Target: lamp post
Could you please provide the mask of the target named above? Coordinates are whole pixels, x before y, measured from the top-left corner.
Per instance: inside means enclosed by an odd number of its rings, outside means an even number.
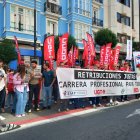
[[[36,43],[37,39],[36,34],[36,0],[34,0],[34,58],[36,58]]]

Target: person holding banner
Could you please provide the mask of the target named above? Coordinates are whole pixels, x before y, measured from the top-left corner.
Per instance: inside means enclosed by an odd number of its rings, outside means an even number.
[[[69,107],[69,100],[68,99],[60,99],[60,101],[60,105],[59,103],[58,107],[59,105],[58,112],[64,111],[62,110],[68,111],[69,109],[68,105]],[[60,62],[60,63],[59,67],[64,68],[68,68],[67,64],[65,63],[67,62]],[[62,98],[60,96],[60,92],[59,95],[60,98]]]
[[[96,106],[101,107],[102,106],[100,102],[100,97],[90,97],[89,99],[93,107],[94,108],[98,107]],[[99,70],[100,66],[99,60],[98,62],[97,59],[94,63],[93,68],[93,70]]]
[[[73,99],[74,103],[74,107],[75,109],[83,107],[82,108],[86,107],[85,106],[84,103],[83,98],[75,98]],[[79,60],[76,60],[75,63],[74,68],[76,68],[81,69],[80,65]]]
[[[126,63],[125,61],[123,65],[122,63],[122,68],[121,66],[120,70],[126,72],[130,72],[131,70],[129,66],[129,64],[126,60]],[[121,95],[121,102],[128,101],[129,101],[128,98],[128,96],[126,95]]]
[[[110,96],[110,103],[107,105],[111,106],[114,105],[114,106],[119,104],[119,102],[117,100],[117,96]],[[119,71],[119,64],[115,65],[115,63],[112,68],[109,70],[115,71]]]
[[[35,108],[33,108],[37,111],[41,110],[39,109],[39,105],[37,104],[39,104],[38,99],[39,101],[39,92],[40,88],[39,83],[39,78],[40,80],[42,75],[40,71],[39,73],[37,70],[37,62],[38,61],[34,60],[31,62],[31,67],[28,71],[30,74],[31,80],[30,78],[29,85],[29,90],[30,88],[29,95],[29,108],[28,112],[31,113],[32,106],[32,102],[33,96],[34,94],[34,100]],[[37,71],[37,74],[36,72]]]
[[[56,76],[55,78],[54,73],[50,68],[49,63],[45,63],[43,67],[44,69],[42,77],[43,77],[43,84],[44,92],[43,105],[43,109],[47,109],[45,108],[50,109],[51,109],[52,101],[52,95],[53,85],[55,81]]]

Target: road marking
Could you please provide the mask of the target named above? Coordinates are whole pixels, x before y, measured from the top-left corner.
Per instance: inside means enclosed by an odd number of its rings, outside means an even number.
[[[136,115],[140,115],[140,109],[136,109],[133,113],[129,114],[126,118],[128,118],[132,117]]]

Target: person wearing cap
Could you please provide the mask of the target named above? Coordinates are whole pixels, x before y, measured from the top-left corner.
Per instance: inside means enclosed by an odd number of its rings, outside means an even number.
[[[5,105],[5,101],[6,93],[8,92],[7,89],[6,78],[6,74],[3,68],[3,62],[4,61],[0,60],[0,112],[4,113],[5,111],[4,107]]]

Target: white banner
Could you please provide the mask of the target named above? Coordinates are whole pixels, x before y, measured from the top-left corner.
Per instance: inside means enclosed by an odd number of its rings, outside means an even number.
[[[132,40],[127,40],[127,53],[126,60],[132,60]]]
[[[136,94],[140,93],[140,78],[136,76],[138,75],[137,74],[132,72],[122,72],[102,71],[95,71],[84,69],[64,68],[57,68],[56,72],[58,80],[59,90],[61,99],[80,98],[90,97],[103,96],[108,96],[125,95]]]
[[[134,63],[135,71],[139,76],[140,74],[140,52],[133,52]]]

